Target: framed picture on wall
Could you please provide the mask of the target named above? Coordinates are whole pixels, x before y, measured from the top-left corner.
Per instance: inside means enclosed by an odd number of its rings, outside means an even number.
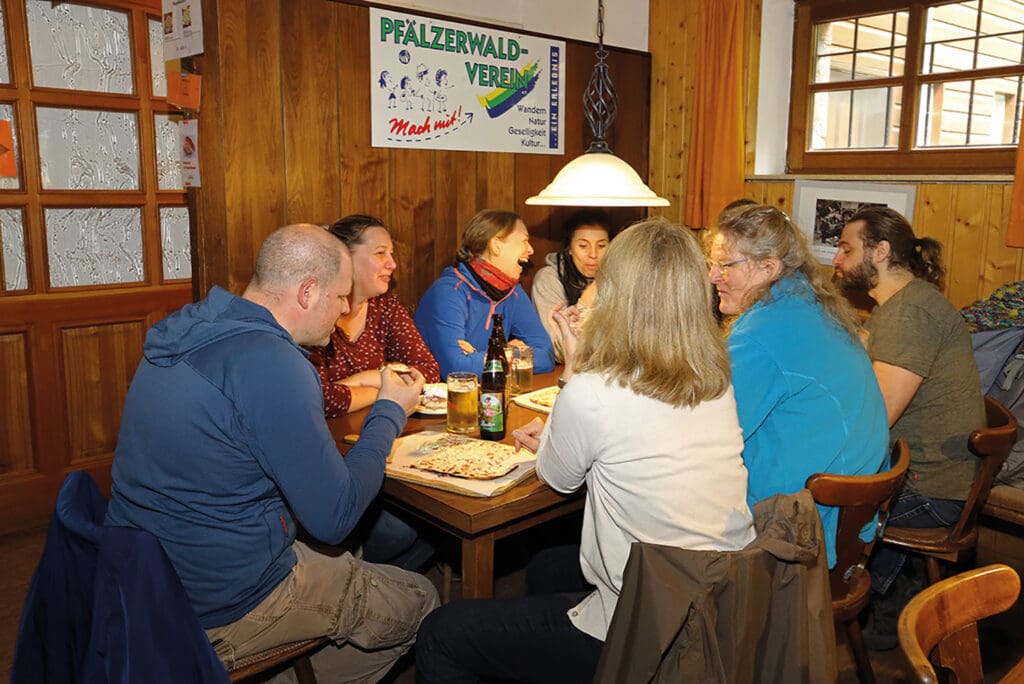
[[[807,237],[813,254],[822,263],[830,263],[837,251],[842,228],[857,211],[868,206],[887,206],[901,213],[913,224],[913,214],[916,196],[916,185],[896,185],[856,182],[796,180],[794,194],[794,222]]]

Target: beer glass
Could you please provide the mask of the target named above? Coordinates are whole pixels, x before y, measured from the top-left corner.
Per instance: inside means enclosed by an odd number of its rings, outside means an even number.
[[[533,348],[528,346],[510,345],[511,352],[510,367],[509,394],[513,396],[532,391],[533,375]]]
[[[478,428],[478,405],[479,399],[477,374],[469,372],[452,372],[447,377],[447,431],[454,433],[463,434],[475,432]]]

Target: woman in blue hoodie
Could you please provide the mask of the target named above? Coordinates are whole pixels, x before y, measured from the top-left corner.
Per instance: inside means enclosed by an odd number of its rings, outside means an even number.
[[[481,373],[494,314],[502,314],[507,339],[517,339],[534,348],[534,371],[539,374],[552,371],[555,364],[551,341],[540,320],[535,308],[518,281],[533,251],[526,226],[518,215],[509,211],[487,209],[479,212],[466,224],[454,266],[446,268],[421,299],[413,320],[438,363],[443,377],[454,370]]]

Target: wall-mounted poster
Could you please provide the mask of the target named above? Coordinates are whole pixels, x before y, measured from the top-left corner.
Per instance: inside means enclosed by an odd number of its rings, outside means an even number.
[[[483,28],[389,10],[370,8],[372,145],[382,147],[563,154],[563,110],[565,42],[523,35],[497,28]]]

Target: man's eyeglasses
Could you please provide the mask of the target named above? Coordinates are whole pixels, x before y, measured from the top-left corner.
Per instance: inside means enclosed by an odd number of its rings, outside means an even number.
[[[710,274],[717,268],[720,274],[724,277],[730,267],[747,262],[749,258],[741,258],[726,262],[721,262],[708,259],[706,261],[709,273]]]

